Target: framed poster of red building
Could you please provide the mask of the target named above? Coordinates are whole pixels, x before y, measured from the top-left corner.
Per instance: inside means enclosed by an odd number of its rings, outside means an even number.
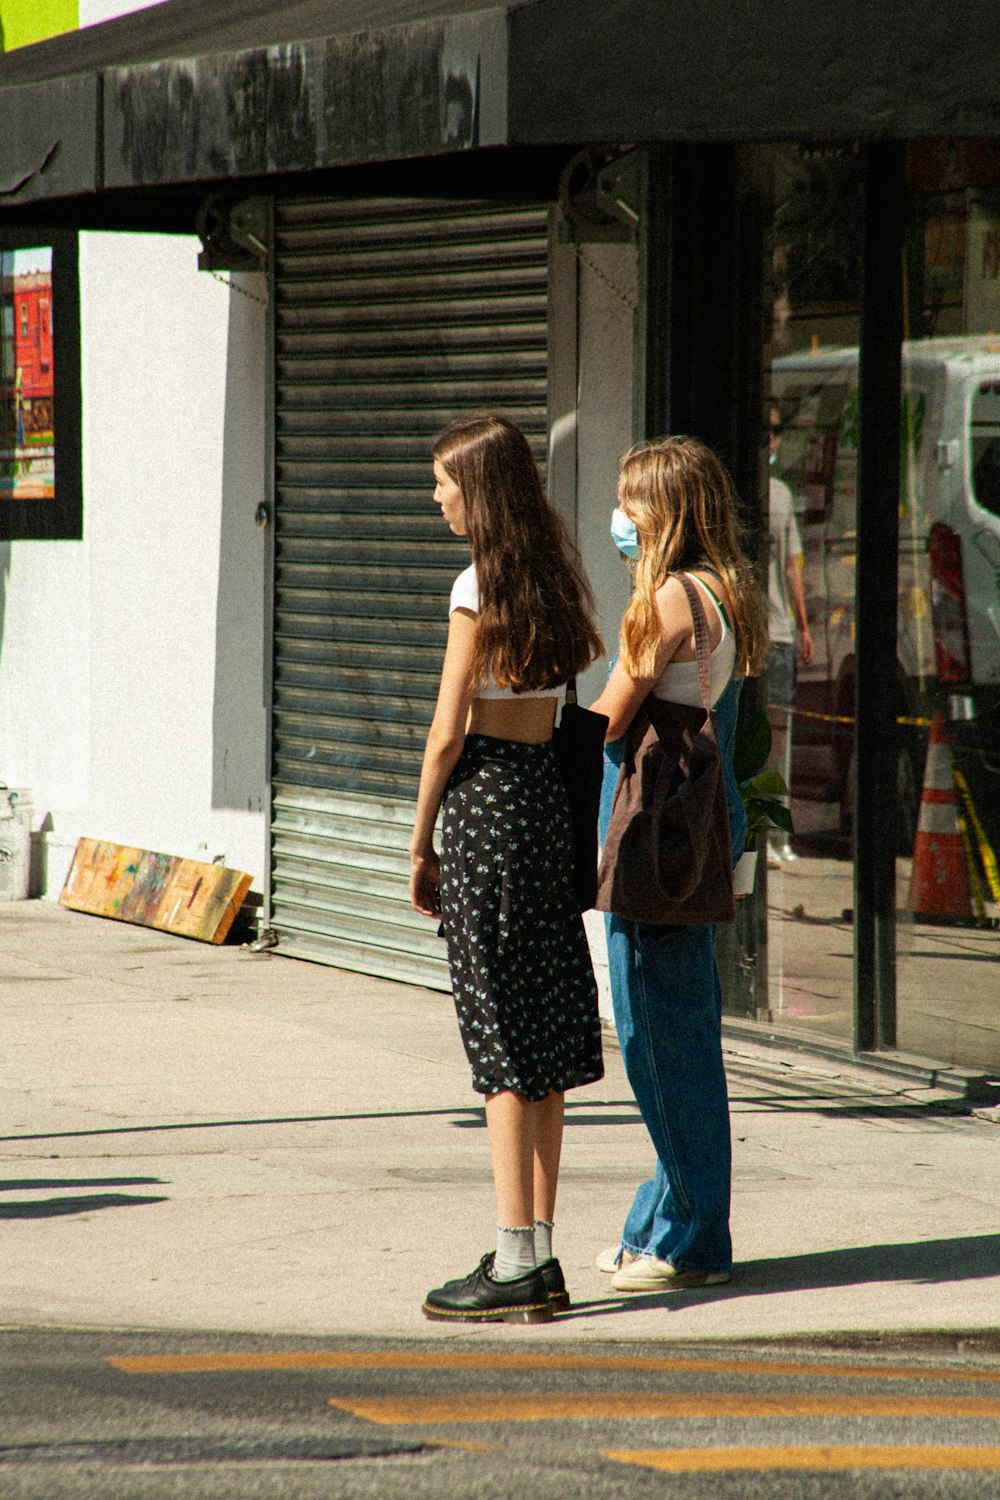
[[[78,241],[74,232],[0,229],[0,539],[79,539],[82,535],[81,430]]]

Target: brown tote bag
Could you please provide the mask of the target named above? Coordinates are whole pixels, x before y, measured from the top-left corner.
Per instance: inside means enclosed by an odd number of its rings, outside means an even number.
[[[711,676],[708,624],[696,587],[685,574],[677,574],[691,606],[696,644],[701,706],[690,706],[646,697],[629,728],[598,876],[597,908],[637,922],[684,925],[733,922],[735,916],[728,812],[722,759],[710,696]]]

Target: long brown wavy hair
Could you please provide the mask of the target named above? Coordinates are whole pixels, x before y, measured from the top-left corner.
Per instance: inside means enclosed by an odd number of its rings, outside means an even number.
[[[636,445],[619,460],[618,503],[636,526],[640,545],[638,555],[631,562],[635,588],[622,621],[621,660],[632,677],[652,676],[660,630],[655,603],[655,593],[672,572],[703,568],[713,571],[725,582],[730,598],[737,652],[737,673],[755,676],[765,668],[768,644],[768,602],[742,546],[743,532],[731,478],[719,458],[700,440],[686,436],[660,437]]]
[[[472,677],[478,683],[488,672],[497,685],[519,691],[555,687],[586,668],[604,649],[593,619],[595,602],[578,553],[562,520],[549,502],[527,439],[513,421],[488,413],[452,422],[437,438],[432,454],[462,491],[466,527],[479,589],[479,609]]]

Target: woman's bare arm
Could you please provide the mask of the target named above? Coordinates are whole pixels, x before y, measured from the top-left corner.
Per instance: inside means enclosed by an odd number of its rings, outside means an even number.
[[[655,677],[634,679],[629,676],[619,659],[615,664],[601,694],[591,706],[594,711],[605,715],[609,718],[606,740],[612,742],[622,737],[626,732],[639,708],[651,689]]]
[[[448,639],[435,711],[425,746],[418,793],[416,817],[410,847],[411,860],[410,893],[413,906],[424,915],[432,916],[438,913],[440,879],[438,859],[433,847],[434,827],[448,779],[462,751],[472,697],[471,673],[477,624],[472,611],[457,609],[450,616]]]
[[[632,678],[618,660],[600,696],[591,706],[595,711],[608,715],[609,723],[606,739],[610,742],[620,738],[625,734],[641,704],[671,661],[680,654],[683,659],[692,659],[694,655],[692,615],[689,601],[681,583],[672,576],[656,591],[655,601],[660,630],[653,674],[648,677]],[[710,634],[715,633],[710,621]]]

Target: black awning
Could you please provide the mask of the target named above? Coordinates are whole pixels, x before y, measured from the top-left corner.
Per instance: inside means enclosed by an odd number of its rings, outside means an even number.
[[[40,43],[0,56],[0,85],[35,82],[114,67],[234,52],[309,39],[348,34],[491,8],[484,0],[378,0],[226,0],[163,0],[154,4],[103,23],[64,33]]]
[[[350,164],[399,160],[502,144],[506,141],[507,4],[484,5],[481,0],[372,0],[304,0],[292,5],[215,0],[207,15],[204,0],[170,0],[149,9],[0,56],[0,212],[86,195],[246,180]]]
[[[235,189],[354,165],[452,158],[481,149],[645,141],[746,141],[1000,135],[1000,72],[995,68],[996,0],[825,0],[564,0],[218,0],[168,0],[145,10],[0,57],[0,217],[72,200],[172,193],[229,184]]]

